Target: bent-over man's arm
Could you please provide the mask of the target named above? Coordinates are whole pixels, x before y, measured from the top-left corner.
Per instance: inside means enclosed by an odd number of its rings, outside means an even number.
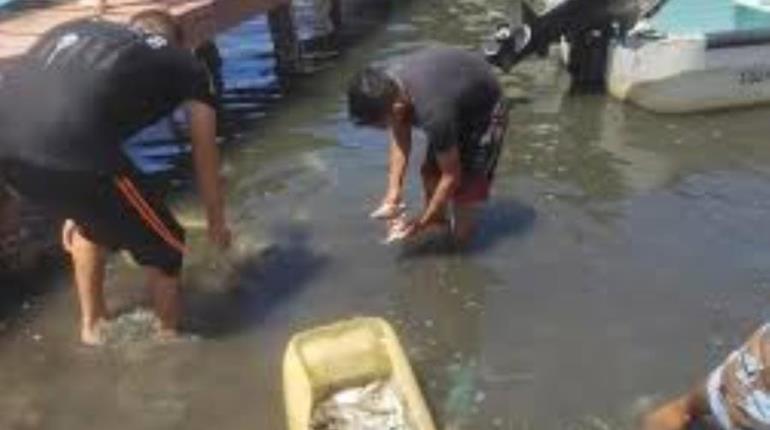
[[[230,232],[225,219],[223,181],[219,174],[220,168],[220,154],[216,142],[216,114],[214,109],[207,104],[197,101],[189,101],[186,106],[190,124],[190,130],[194,164],[199,192],[206,212],[209,238],[212,242],[222,248],[228,247],[230,243]]]
[[[403,199],[404,180],[406,175],[412,142],[411,137],[411,124],[404,121],[399,121],[391,127],[390,134],[390,147],[388,183],[388,188],[384,203],[391,204],[399,204]]]
[[[425,226],[437,217],[446,206],[455,191],[460,184],[462,173],[462,168],[459,149],[457,145],[453,145],[444,151],[436,154],[437,162],[441,175],[437,186],[433,195],[423,213],[420,217],[418,221],[421,226]]]

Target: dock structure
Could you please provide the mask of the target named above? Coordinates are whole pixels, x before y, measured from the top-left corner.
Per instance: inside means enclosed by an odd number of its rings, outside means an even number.
[[[186,44],[193,47],[236,25],[252,16],[262,13],[279,13],[291,7],[291,0],[80,0],[79,2],[69,3],[11,13],[0,19],[0,66],[7,65],[33,45],[39,36],[54,27],[68,21],[80,18],[97,17],[116,22],[125,22],[138,12],[150,9],[159,9],[168,11],[178,19],[183,29]],[[287,34],[286,28],[273,34]],[[285,19],[277,21],[285,23]]]

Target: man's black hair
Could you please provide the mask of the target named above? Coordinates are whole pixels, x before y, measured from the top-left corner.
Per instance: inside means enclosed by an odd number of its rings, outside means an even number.
[[[397,97],[399,92],[398,85],[395,80],[382,70],[374,67],[368,67],[354,75],[348,87],[349,116],[355,123],[363,125],[374,125],[381,124],[386,117]]]

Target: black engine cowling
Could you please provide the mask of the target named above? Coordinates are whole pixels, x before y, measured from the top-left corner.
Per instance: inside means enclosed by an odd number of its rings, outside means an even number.
[[[546,55],[549,45],[563,38],[575,44],[577,53],[605,44],[612,32],[622,32],[634,25],[639,18],[652,12],[662,4],[662,0],[566,0],[540,15],[524,4],[524,24],[516,26],[508,24],[499,27],[485,48],[488,60],[505,71],[509,70],[520,61],[533,54]]]

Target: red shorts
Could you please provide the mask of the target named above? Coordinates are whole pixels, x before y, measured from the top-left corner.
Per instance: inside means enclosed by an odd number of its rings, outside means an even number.
[[[508,123],[508,114],[510,107],[508,100],[501,100],[494,108],[485,127],[480,129],[481,133],[473,133],[469,136],[461,136],[458,140],[467,144],[467,151],[461,150],[461,162],[463,166],[463,173],[460,184],[452,197],[452,202],[460,205],[467,206],[485,202],[489,199],[492,183],[495,176],[495,172],[504,141]],[[430,147],[422,171],[427,180],[438,180],[441,174],[438,165],[436,153]]]
[[[480,175],[475,175],[471,177],[465,177],[461,180],[461,184],[455,192],[452,199],[453,203],[464,206],[468,206],[485,202],[489,199],[492,182],[490,178]]]
[[[485,202],[489,199],[493,180],[493,176],[489,176],[485,174],[475,174],[467,173],[462,176],[460,184],[451,197],[451,202],[459,205],[468,206]],[[428,159],[422,168],[423,180],[439,182],[441,176],[441,172],[436,164]]]

